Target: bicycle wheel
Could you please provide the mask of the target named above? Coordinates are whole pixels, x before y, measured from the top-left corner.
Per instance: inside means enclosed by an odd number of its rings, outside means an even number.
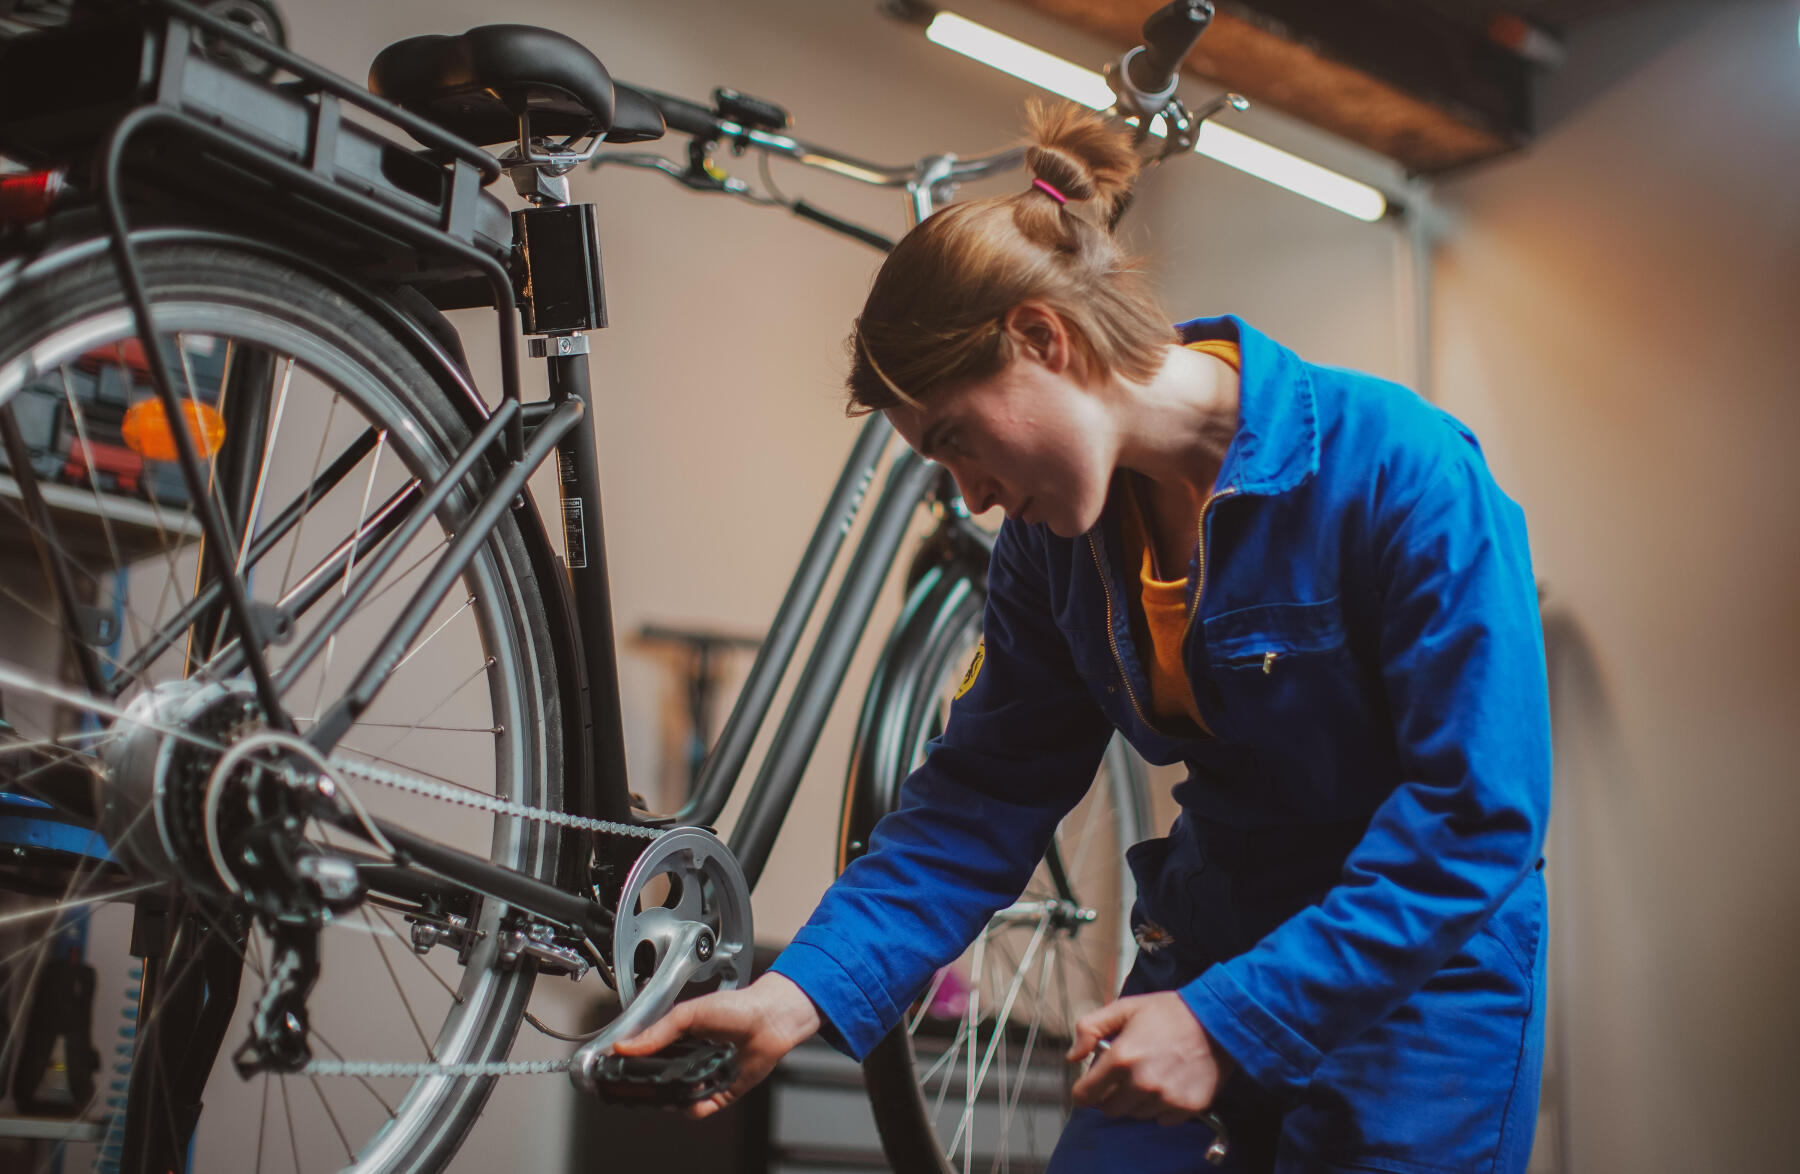
[[[236,1077],[215,1055],[242,1040],[277,952],[270,923],[207,873],[204,791],[221,751],[269,730],[218,604],[191,508],[166,462],[130,451],[131,414],[150,394],[132,320],[107,254],[69,263],[0,266],[0,409],[60,440],[0,483],[0,532],[17,545],[35,529],[20,483],[35,479],[49,508],[77,608],[31,576],[38,558],[0,561],[5,644],[0,790],[23,794],[73,771],[93,774],[98,804],[114,811],[113,853],[39,851],[0,870],[0,890],[48,895],[120,951],[127,921],[145,959],[145,1004],[128,1018],[131,1112],[107,1115],[109,1146],[126,1145],[125,1164],[183,1160],[143,1152],[144,1117],[196,1115],[194,1167],[250,1171],[266,1160],[302,1170],[421,1171],[439,1168],[458,1146],[493,1084],[489,1077],[418,1071],[418,1066],[494,1062],[508,1055],[533,984],[534,968],[504,958],[501,903],[425,888],[416,901],[374,896],[328,918],[317,945],[321,970],[306,1003],[315,1058],[414,1066],[404,1075]],[[347,687],[478,500],[485,464],[411,537],[393,523],[471,441],[469,426],[404,344],[359,312],[351,298],[296,268],[228,246],[145,242],[136,248],[163,353],[190,414],[225,433],[208,459],[211,492],[238,524],[230,562],[255,604],[279,619],[257,634],[286,711],[302,736]],[[541,880],[554,878],[558,838],[547,826],[441,801],[450,792],[557,809],[562,799],[558,661],[524,538],[510,512],[486,541],[330,758],[333,779],[372,814]],[[28,996],[52,937],[41,917],[24,947],[9,951],[14,1003]],[[344,854],[374,850],[340,830],[302,824],[307,841]],[[165,868],[120,868],[120,847],[163,844]],[[434,797],[378,786],[357,767],[437,784]],[[100,977],[99,1037],[105,1038],[109,995],[126,984],[125,963]],[[95,660],[104,684],[67,685],[68,664]],[[378,856],[362,855],[358,876],[406,872]],[[138,416],[138,447],[153,446],[159,416]],[[149,782],[132,774],[142,751],[160,764]],[[188,1080],[193,1103],[151,1095]],[[248,972],[245,997],[214,1004]]]
[[[884,1149],[896,1172],[1041,1169],[1072,1106],[1068,1093],[1078,1072],[1063,1061],[1076,1018],[1114,998],[1136,951],[1128,920],[1136,889],[1124,859],[1125,849],[1145,836],[1147,795],[1142,768],[1116,737],[1088,794],[1058,827],[1053,845],[1019,899],[992,919],[961,959],[940,971],[896,1028],[864,1059],[863,1072]],[[942,731],[948,707],[979,639],[984,595],[968,581],[933,572],[921,583],[886,651],[864,715],[840,839],[839,870],[863,849],[877,820],[895,805],[900,780],[923,760],[929,741]]]

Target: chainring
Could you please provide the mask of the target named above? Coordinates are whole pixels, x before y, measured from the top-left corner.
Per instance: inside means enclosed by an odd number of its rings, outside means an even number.
[[[754,939],[749,888],[741,868],[724,843],[711,833],[695,827],[674,828],[655,839],[638,857],[622,887],[613,934],[613,957],[620,1004],[628,1008],[649,978],[664,961],[676,927],[682,922],[700,922],[710,929],[713,941],[712,955],[689,981],[696,983],[718,978],[720,989],[736,989],[750,982]],[[650,906],[641,908],[649,889]],[[655,892],[667,885],[666,893]]]

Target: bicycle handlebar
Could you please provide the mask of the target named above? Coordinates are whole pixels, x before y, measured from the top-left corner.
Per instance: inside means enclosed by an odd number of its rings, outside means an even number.
[[[596,167],[607,161],[659,169],[691,187],[743,196],[759,202],[784,204],[803,217],[882,249],[889,246],[885,237],[822,212],[814,206],[753,195],[745,183],[726,176],[705,157],[712,143],[729,143],[738,154],[750,148],[873,186],[908,189],[916,219],[922,219],[949,187],[1021,168],[1025,149],[1016,147],[970,158],[938,154],[904,166],[883,166],[855,158],[787,135],[788,113],[779,105],[725,89],[714,90],[712,107],[653,89],[614,82],[616,88],[659,109],[667,128],[691,137],[689,166],[684,170],[657,155],[598,154],[588,164]],[[1181,65],[1214,17],[1213,0],[1174,0],[1145,20],[1142,42],[1106,66],[1106,77],[1117,98],[1116,112],[1139,120],[1141,138],[1155,115],[1173,116],[1184,130],[1193,124],[1175,96]]]
[[[1178,83],[1180,67],[1214,17],[1213,0],[1176,0],[1149,16],[1141,29],[1142,45],[1127,52],[1114,72],[1116,78],[1115,93],[1128,113],[1148,117],[1157,113],[1172,99]]]

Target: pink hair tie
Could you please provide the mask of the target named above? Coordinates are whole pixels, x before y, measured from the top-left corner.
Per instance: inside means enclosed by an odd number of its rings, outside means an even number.
[[[1033,186],[1044,192],[1052,198],[1060,205],[1066,205],[1068,197],[1046,181],[1040,178],[1033,181]]]

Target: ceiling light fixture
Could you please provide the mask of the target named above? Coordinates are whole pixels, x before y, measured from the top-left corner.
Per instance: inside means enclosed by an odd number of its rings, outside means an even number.
[[[1203,125],[1195,150],[1208,157],[1364,221],[1372,222],[1381,219],[1389,209],[1385,195],[1378,189],[1308,161],[1242,133],[1209,121]],[[960,16],[940,11],[932,15],[924,33],[933,43],[1094,109],[1112,107],[1114,96],[1102,75]],[[1152,133],[1162,134],[1160,119],[1153,122]]]

